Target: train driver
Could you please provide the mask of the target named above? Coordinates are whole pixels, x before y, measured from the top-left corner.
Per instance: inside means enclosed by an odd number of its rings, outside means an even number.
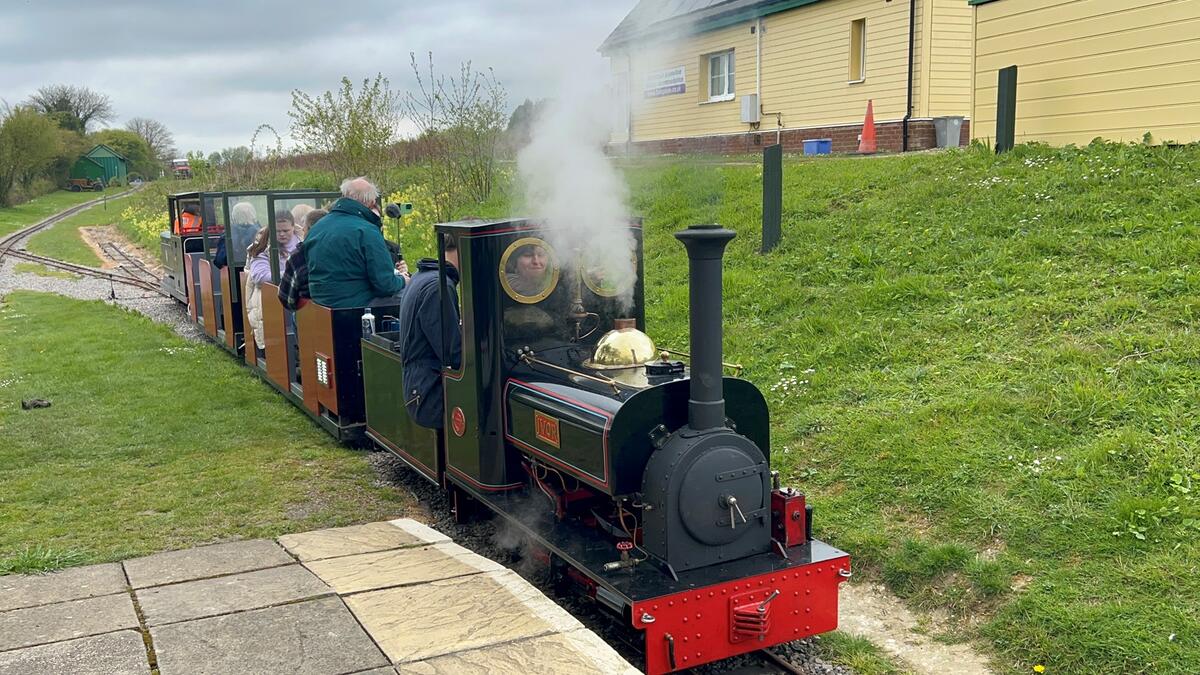
[[[376,301],[396,302],[407,281],[407,275],[394,267],[382,234],[380,217],[372,210],[377,206],[379,190],[364,177],[346,179],[341,186],[341,197],[307,235],[302,245],[308,270],[309,288],[312,301],[331,308],[351,308],[367,306]]]
[[[427,428],[442,429],[444,409],[442,375],[443,363],[454,369],[461,367],[462,352],[457,290],[459,254],[455,240],[449,237],[445,242],[446,278],[446,306],[443,314],[438,284],[438,260],[426,258],[418,262],[417,271],[403,297],[400,308],[398,340],[402,347],[404,397],[409,414],[416,423]],[[443,336],[443,315],[446,320]]]
[[[182,211],[178,216],[175,225],[176,233],[181,235],[198,234],[201,232],[202,222],[198,204],[193,202],[185,205]]]

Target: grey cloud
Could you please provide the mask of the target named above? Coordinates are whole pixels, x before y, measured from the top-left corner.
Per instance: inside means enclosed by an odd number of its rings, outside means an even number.
[[[491,67],[507,88],[513,107],[525,98],[552,96],[563,78],[603,76],[604,62],[594,50],[636,1],[572,0],[443,0],[439,2],[363,0],[353,3],[219,0],[186,3],[169,0],[108,0],[96,3],[18,2],[0,0],[0,98],[16,103],[41,85],[59,82],[87,85],[110,95],[122,120],[137,116],[157,118],[171,129],[180,148],[207,151],[247,143],[258,124],[269,123],[286,136],[292,89],[319,92],[337,87],[341,75],[359,81],[381,71],[397,90],[415,86],[409,65],[410,50],[422,61],[430,50],[442,71],[454,70],[460,61],[471,60],[477,68]]]

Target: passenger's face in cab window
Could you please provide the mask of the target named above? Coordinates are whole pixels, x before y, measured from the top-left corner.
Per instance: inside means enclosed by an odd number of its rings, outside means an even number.
[[[285,244],[289,242],[293,235],[294,231],[294,226],[292,221],[284,219],[276,219],[276,231],[278,243]]]
[[[518,257],[517,268],[518,273],[524,278],[530,280],[539,280],[545,275],[548,258],[545,250],[539,246],[531,246],[521,252]]]

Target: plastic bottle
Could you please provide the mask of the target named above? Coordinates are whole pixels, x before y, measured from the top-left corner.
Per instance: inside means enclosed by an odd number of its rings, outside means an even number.
[[[375,333],[375,318],[369,307],[365,309],[365,310],[361,320],[362,326],[362,337],[369,337]]]

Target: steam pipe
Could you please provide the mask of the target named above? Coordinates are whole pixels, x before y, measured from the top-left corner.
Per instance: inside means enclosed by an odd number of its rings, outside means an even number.
[[[694,225],[674,235],[686,246],[689,262],[689,294],[691,361],[688,425],[693,429],[700,430],[725,427],[725,403],[723,397],[722,346],[723,331],[722,320],[722,257],[727,244],[736,236],[734,232],[714,224]]]

